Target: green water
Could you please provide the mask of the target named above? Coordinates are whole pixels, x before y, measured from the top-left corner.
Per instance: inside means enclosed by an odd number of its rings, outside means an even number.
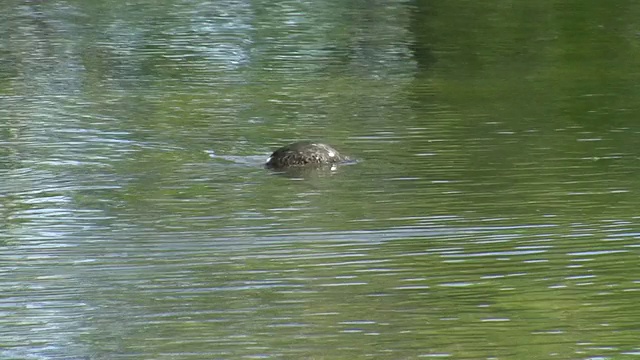
[[[640,271],[640,140],[637,60],[640,56],[640,6],[633,2],[559,1],[544,2],[396,1],[8,1],[0,3],[0,359],[636,359],[640,354]],[[301,138],[324,140],[360,161],[332,172],[288,176],[267,171],[261,164],[276,147]]]

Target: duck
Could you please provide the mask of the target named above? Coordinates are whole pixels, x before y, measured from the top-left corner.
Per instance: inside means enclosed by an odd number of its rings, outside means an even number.
[[[332,166],[350,160],[350,158],[342,154],[332,146],[324,143],[312,141],[299,141],[284,146],[274,151],[265,163],[265,167],[276,170],[282,170],[291,168]]]

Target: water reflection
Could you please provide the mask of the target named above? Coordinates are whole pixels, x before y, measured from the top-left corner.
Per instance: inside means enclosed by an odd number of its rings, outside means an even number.
[[[623,57],[581,57],[580,67],[567,54],[589,54],[590,36],[576,42],[563,6],[510,4],[508,13],[496,3],[459,6],[421,2],[191,2],[30,2],[0,4],[0,161],[0,343],[0,357],[45,359],[128,358],[429,358],[538,358],[613,357],[638,352],[632,321],[639,315],[635,299],[638,237],[636,164],[638,160],[633,112],[633,70]],[[309,138],[330,141],[362,161],[322,176],[275,176],[261,166],[272,149],[284,143]],[[597,18],[623,38],[636,17],[600,11]],[[602,73],[596,87],[590,80],[593,68],[622,69]],[[629,47],[600,37],[599,43],[626,53]],[[547,22],[531,21],[529,14],[546,14]],[[592,19],[589,8],[570,9]],[[567,43],[582,47],[576,53]]]

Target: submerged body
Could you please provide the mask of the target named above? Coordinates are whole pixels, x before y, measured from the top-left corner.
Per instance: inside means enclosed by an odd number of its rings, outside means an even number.
[[[326,144],[308,141],[301,141],[287,145],[276,150],[267,160],[265,166],[274,169],[283,169],[301,167],[313,167],[330,166],[350,160],[349,158],[341,154],[334,148]]]

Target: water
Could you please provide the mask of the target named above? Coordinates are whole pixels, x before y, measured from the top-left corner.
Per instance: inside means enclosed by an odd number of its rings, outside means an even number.
[[[637,340],[640,232],[636,74],[638,8],[632,4],[499,2],[494,4],[409,1],[240,2],[148,1],[8,1],[0,5],[0,305],[0,359],[407,359],[430,358],[473,359],[634,359],[640,352]],[[260,165],[276,147],[300,139],[323,139],[360,161],[332,172],[288,176],[270,172]]]

